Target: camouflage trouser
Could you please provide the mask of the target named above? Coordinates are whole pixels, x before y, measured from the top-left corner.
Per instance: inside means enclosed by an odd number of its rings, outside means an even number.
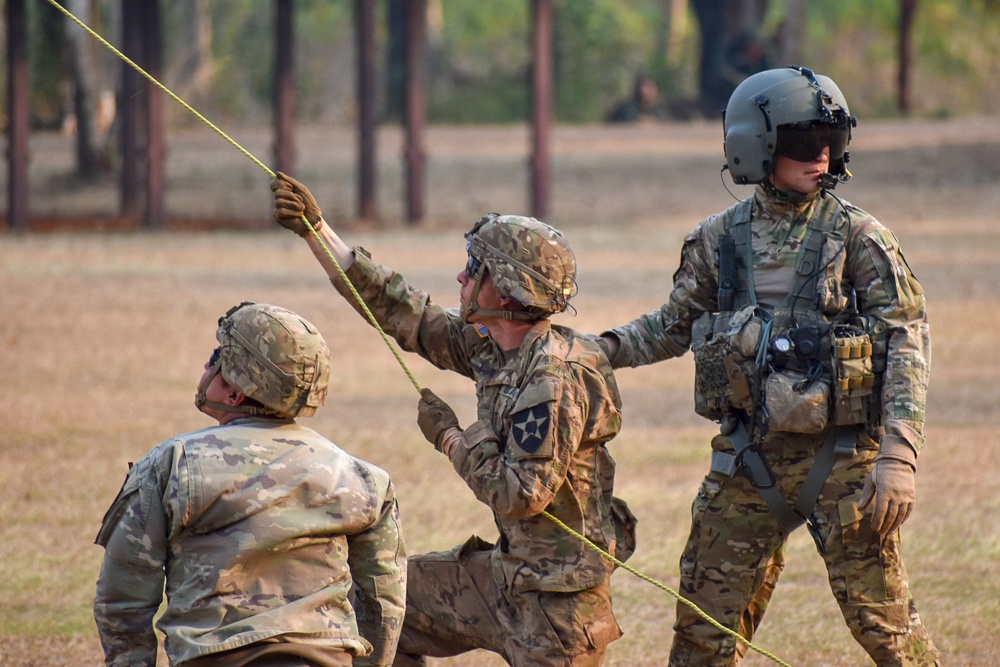
[[[408,560],[406,613],[394,665],[400,667],[426,664],[422,656],[441,657],[453,656],[475,649],[484,649],[497,653],[513,666],[596,667],[603,664],[606,645],[622,635],[612,613],[610,587],[606,585],[574,593],[554,593],[535,591],[512,593],[496,583],[491,557],[494,546],[473,536],[465,544],[450,551],[411,556]]]
[[[879,666],[933,666],[940,658],[915,608],[901,556],[899,531],[883,540],[870,528],[870,515],[862,515],[857,506],[862,486],[872,466],[877,450],[875,443],[862,434],[858,441],[858,455],[849,459],[838,459],[817,501],[808,525],[818,551],[826,563],[831,590],[855,639]],[[761,620],[784,563],[783,546],[788,535],[745,476],[738,472],[732,477],[713,471],[704,479],[692,507],[692,529],[680,563],[680,593],[719,622],[750,639]],[[739,664],[746,646],[702,621],[691,608],[679,602],[670,667],[693,666],[728,667]],[[762,450],[786,499],[794,505],[817,451],[828,435],[773,434],[766,438]],[[720,435],[713,440],[713,450],[732,451],[731,439]]]

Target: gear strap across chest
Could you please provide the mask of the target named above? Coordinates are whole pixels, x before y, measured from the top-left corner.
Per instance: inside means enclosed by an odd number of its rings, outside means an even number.
[[[836,218],[835,212],[830,210],[832,201],[834,207],[840,206],[835,200],[829,198],[818,204],[808,223],[808,227],[796,260],[795,278],[780,310],[787,312],[801,312],[814,310],[818,279],[823,267],[821,266],[823,247],[832,231]],[[735,244],[736,276],[736,288],[735,309],[757,304],[754,277],[754,253],[752,239],[752,221],[753,198],[749,198],[739,203],[734,213],[732,232]]]

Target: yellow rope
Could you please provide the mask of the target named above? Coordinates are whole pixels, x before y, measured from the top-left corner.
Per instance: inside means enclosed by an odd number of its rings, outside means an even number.
[[[204,123],[274,179],[277,174],[208,119],[144,70],[96,32],[84,23],[55,0],[46,0],[52,5],[124,61],[155,86]],[[682,603],[690,607],[704,620],[722,632],[733,636],[753,650],[769,658],[783,667],[792,667],[767,651],[755,645],[738,633],[722,625],[691,602],[669,587],[638,571],[613,556],[548,512],[543,510],[543,515],[570,534],[576,537],[616,565],[673,596]],[[304,215],[301,218],[333,264],[353,295],[364,311],[367,318],[378,331],[414,387],[420,392],[421,388],[406,364],[393,341],[384,331],[322,238]]]
[[[55,0],[46,0],[53,6],[120,58],[155,86],[208,126],[215,132],[269,175],[273,179],[277,174],[226,133],[143,69],[108,41],[61,5]],[[318,233],[303,214],[303,221],[331,261],[361,307],[370,323],[376,328],[417,391],[421,392],[421,387],[404,362],[392,339],[386,334],[354,287],[343,269]]]
[[[46,0],[53,6],[134,69],[141,75],[192,114],[207,125],[240,152],[256,164],[273,178],[276,174],[263,163],[195,109],[149,74],[119,50],[55,0]]]
[[[664,591],[695,611],[698,616],[717,629],[734,637],[739,641],[745,644],[751,649],[772,660],[783,667],[791,667],[789,664],[767,651],[757,646],[738,633],[724,626],[698,607],[695,603],[687,599],[668,586],[642,573],[616,558],[584,536],[548,512],[543,510],[543,515],[568,533],[576,537],[617,566]]]

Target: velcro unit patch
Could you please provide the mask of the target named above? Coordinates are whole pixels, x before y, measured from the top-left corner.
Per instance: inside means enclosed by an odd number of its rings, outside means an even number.
[[[547,439],[551,423],[551,418],[549,410],[550,404],[546,403],[521,410],[512,416],[512,435],[516,444],[527,453],[534,454]]]

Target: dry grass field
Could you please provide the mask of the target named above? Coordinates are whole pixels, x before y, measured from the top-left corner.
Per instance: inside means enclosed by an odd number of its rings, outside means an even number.
[[[173,434],[211,425],[192,405],[203,363],[214,346],[214,322],[232,305],[244,299],[281,304],[319,325],[334,351],[335,367],[329,404],[307,423],[346,449],[387,469],[396,480],[410,552],[450,547],[474,532],[492,540],[493,522],[440,455],[424,442],[415,423],[416,392],[378,336],[338,298],[301,240],[271,227],[267,176],[214,135],[188,129],[169,136],[169,210],[180,221],[211,218],[251,222],[225,231],[0,233],[0,398],[0,664],[5,667],[97,665],[102,659],[90,607],[102,550],[92,544],[104,511],[118,489],[129,463]],[[910,580],[920,611],[950,667],[1000,665],[1000,495],[996,490],[996,425],[1000,417],[1000,363],[995,342],[1000,316],[1000,127],[995,117],[947,121],[863,122],[852,145],[855,180],[837,191],[893,228],[929,297],[934,353],[926,448],[920,459],[917,511],[903,529]],[[684,234],[702,218],[733,201],[720,178],[722,133],[714,123],[687,125],[558,128],[554,135],[552,222],[566,231],[576,247],[580,266],[578,314],[557,320],[586,331],[601,331],[663,303]],[[428,135],[428,220],[416,229],[402,223],[399,132],[387,129],[380,137],[380,226],[345,220],[342,233],[432,292],[440,303],[457,305],[456,274],[465,260],[461,233],[484,211],[524,212],[527,208],[527,131],[523,128],[433,128]],[[691,392],[693,365],[687,357],[618,374],[625,401],[624,426],[611,448],[618,462],[618,489],[640,519],[639,549],[629,564],[671,587],[677,586],[677,562],[689,523],[689,505],[707,465],[711,424],[694,416]],[[868,664],[839,617],[810,539],[803,529],[790,538],[789,563],[756,642],[794,666],[846,667]],[[608,666],[665,665],[672,632],[674,598],[621,570],[612,581],[624,637],[609,649]],[[110,184],[82,185],[69,178],[69,140],[42,135],[32,142],[32,210],[49,217],[109,218],[117,200]],[[298,176],[313,188],[330,217],[346,220],[353,209],[353,136],[343,129],[303,128]],[[431,387],[455,406],[464,424],[472,420],[473,386],[408,355],[405,360],[421,385]],[[269,155],[267,131],[237,128],[233,136],[261,158]],[[500,665],[490,654],[473,654],[436,665]],[[753,653],[746,665],[774,664]]]

